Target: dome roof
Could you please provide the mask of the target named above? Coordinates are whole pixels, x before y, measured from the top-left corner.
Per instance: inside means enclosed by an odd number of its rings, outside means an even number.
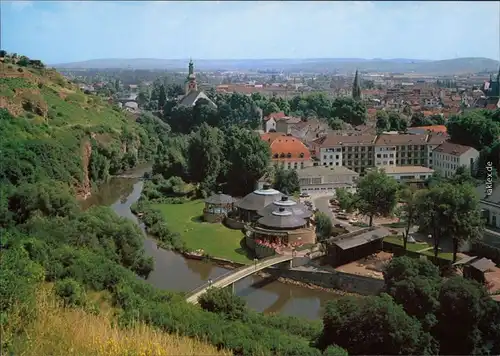
[[[275,201],[280,199],[284,195],[277,190],[273,189],[268,185],[264,185],[263,189],[259,189],[247,195],[237,203],[237,207],[241,209],[252,211],[257,211],[261,209]]]
[[[266,216],[272,213],[281,207],[287,208],[293,215],[305,219],[309,218],[314,214],[308,207],[303,204],[291,199],[287,196],[283,195],[280,200],[274,201],[262,209],[257,212],[260,216]]]
[[[272,213],[262,217],[257,221],[258,224],[268,228],[298,228],[303,226],[307,224],[306,220],[298,216],[294,215],[292,211],[288,208],[282,207],[277,208]]]

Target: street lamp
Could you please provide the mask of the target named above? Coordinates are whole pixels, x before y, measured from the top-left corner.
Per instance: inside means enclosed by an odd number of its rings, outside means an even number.
[[[256,258],[254,258],[253,262],[254,260],[254,265],[255,271],[257,269],[257,265],[258,259]]]

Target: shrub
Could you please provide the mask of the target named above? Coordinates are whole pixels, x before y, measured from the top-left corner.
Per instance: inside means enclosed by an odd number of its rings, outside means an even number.
[[[55,283],[55,292],[57,296],[61,298],[66,306],[81,306],[85,304],[85,293],[83,288],[78,282],[71,278],[66,278]]]
[[[336,345],[331,345],[323,352],[323,356],[348,356],[348,354],[346,350]]]
[[[232,320],[239,319],[243,319],[247,312],[245,302],[242,298],[235,296],[229,289],[223,289],[211,288],[199,298],[199,305],[205,310],[212,312],[223,314]]]

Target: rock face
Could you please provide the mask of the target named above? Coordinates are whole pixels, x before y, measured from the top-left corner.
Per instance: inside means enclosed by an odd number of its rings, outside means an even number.
[[[83,200],[89,198],[91,194],[91,183],[89,175],[89,168],[90,160],[92,153],[92,146],[89,141],[85,141],[82,145],[82,165],[84,174],[83,177],[83,181],[77,188],[77,198]]]

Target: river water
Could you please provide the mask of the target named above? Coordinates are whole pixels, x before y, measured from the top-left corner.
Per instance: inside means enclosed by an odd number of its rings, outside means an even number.
[[[273,281],[256,276],[251,276],[237,282],[235,286],[236,294],[244,298],[251,309],[266,313],[278,313],[303,317],[310,319],[316,319],[321,317],[323,309],[327,301],[336,298],[335,294],[325,292]],[[208,262],[186,259],[181,255],[157,247],[153,239],[146,237],[144,244],[145,252],[154,258],[155,268],[151,273],[147,281],[159,288],[169,290],[188,292],[210,280],[230,271]],[[94,194],[82,204],[83,208],[98,205],[110,206],[118,215],[140,223],[130,209],[131,205],[139,199],[143,186],[143,181],[137,179],[151,167],[142,166],[129,173],[127,177],[113,178],[107,183],[99,187],[99,192]]]

